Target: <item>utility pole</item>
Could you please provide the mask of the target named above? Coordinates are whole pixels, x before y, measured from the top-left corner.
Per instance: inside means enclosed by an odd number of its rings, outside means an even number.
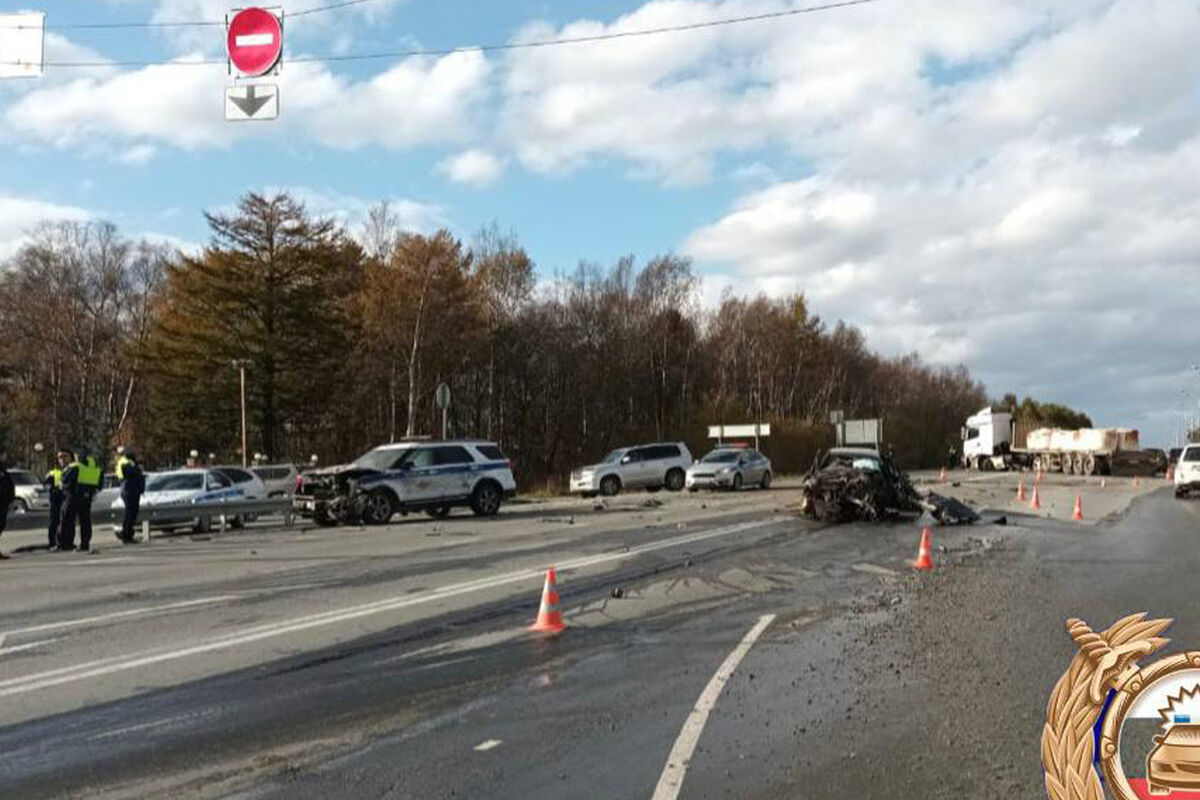
[[[242,465],[245,469],[248,465],[248,452],[246,406],[246,368],[252,363],[244,358],[231,361],[232,366],[239,370],[240,382],[241,450],[242,458]]]

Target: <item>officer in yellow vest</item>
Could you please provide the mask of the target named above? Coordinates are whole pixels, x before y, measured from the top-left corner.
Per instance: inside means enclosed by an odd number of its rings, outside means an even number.
[[[145,479],[143,471],[137,461],[137,457],[132,448],[118,448],[119,456],[116,465],[116,476],[120,482],[122,503],[124,509],[122,527],[118,537],[125,545],[136,542],[134,530],[139,512],[140,500],[145,488]]]
[[[76,455],[76,459],[64,470],[63,481],[66,502],[64,509],[62,527],[60,531],[58,552],[74,550],[75,522],[78,518],[80,531],[80,552],[89,552],[92,535],[91,504],[101,485],[103,474],[102,468],[84,447]]]
[[[62,487],[62,480],[63,474],[70,461],[70,454],[64,451],[59,451],[55,456],[55,463],[44,478],[43,483],[49,491],[50,509],[48,535],[49,546],[52,551],[58,545],[62,516],[62,510],[64,495]]]

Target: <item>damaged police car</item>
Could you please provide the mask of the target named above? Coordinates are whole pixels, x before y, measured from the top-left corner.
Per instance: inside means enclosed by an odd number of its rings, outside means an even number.
[[[514,496],[516,487],[510,462],[493,442],[471,441],[406,442],[386,445],[373,449],[350,464],[310,472],[303,475],[293,500],[294,512],[326,526],[344,523],[385,524],[396,514],[423,511],[435,518],[447,517],[454,507],[469,507],[477,516],[492,516],[497,513],[503,501]]]

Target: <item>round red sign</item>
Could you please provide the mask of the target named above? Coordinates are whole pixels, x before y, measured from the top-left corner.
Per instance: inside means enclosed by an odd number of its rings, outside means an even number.
[[[282,29],[279,19],[269,11],[256,7],[238,11],[229,24],[227,34],[227,48],[230,60],[240,73],[249,76],[260,76],[270,71],[277,64],[282,52]]]

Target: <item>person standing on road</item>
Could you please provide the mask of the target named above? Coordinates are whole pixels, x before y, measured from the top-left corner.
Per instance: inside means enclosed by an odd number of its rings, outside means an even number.
[[[131,544],[135,542],[135,528],[139,511],[140,500],[145,488],[145,479],[143,471],[137,462],[135,452],[128,448],[122,448],[116,466],[116,475],[121,484],[121,498],[124,507],[122,529],[118,537],[123,544]]]
[[[69,454],[64,451],[58,451],[55,456],[55,463],[46,475],[43,482],[49,491],[50,509],[48,532],[48,545],[51,550],[55,549],[58,544],[62,518],[64,494],[62,486],[63,474],[69,462]]]
[[[7,525],[7,515],[15,496],[15,486],[12,478],[8,471],[7,454],[4,450],[0,450],[0,535],[2,535]],[[9,558],[0,552],[0,561]]]
[[[100,487],[104,471],[85,448],[80,448],[75,459],[64,473],[64,490],[66,494],[62,527],[58,551],[69,551],[74,549],[75,523],[78,518],[80,533],[80,552],[89,552],[92,535],[91,504]]]

